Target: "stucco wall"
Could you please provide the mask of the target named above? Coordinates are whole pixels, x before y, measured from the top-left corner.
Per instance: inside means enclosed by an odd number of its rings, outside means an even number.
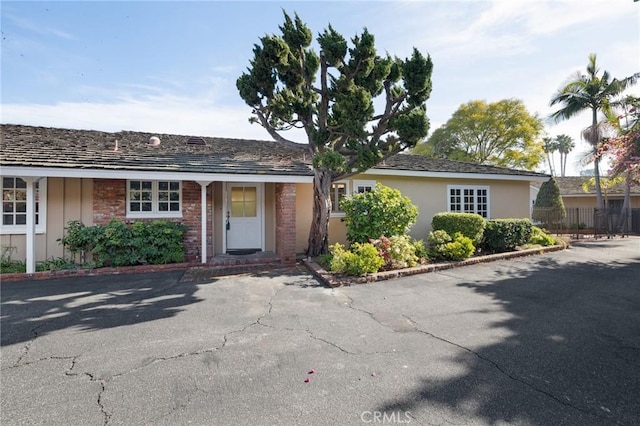
[[[585,194],[585,196],[567,196],[563,197],[563,202],[566,208],[576,207],[589,208],[595,208],[597,204],[595,195]],[[640,196],[635,195],[630,197],[630,208],[640,208]],[[617,195],[615,196],[608,196],[608,200],[623,200],[625,197]]]
[[[41,261],[52,258],[63,257],[63,248],[57,240],[64,236],[64,228],[69,221],[80,220],[86,225],[93,225],[93,211],[92,203],[93,179],[61,178],[47,178],[47,214],[46,233],[36,235],[36,261]],[[24,261],[26,257],[26,234],[13,234],[11,235],[1,235],[1,245],[15,248],[11,255],[12,259]]]
[[[417,239],[425,239],[431,229],[431,219],[437,213],[447,211],[448,207],[447,185],[489,186],[490,218],[530,218],[530,183],[525,181],[478,180],[468,179],[443,179],[408,177],[393,177],[368,174],[355,176],[347,180],[350,191],[354,189],[354,182],[363,180],[379,182],[387,186],[400,190],[403,195],[409,197],[418,208],[419,214],[417,222],[410,230],[410,235]],[[297,212],[298,216],[297,227],[296,249],[300,252],[305,252],[309,229],[312,217],[313,189],[311,184],[298,184],[297,199]],[[330,221],[329,244],[337,242],[346,243],[346,227],[339,217],[332,217]]]

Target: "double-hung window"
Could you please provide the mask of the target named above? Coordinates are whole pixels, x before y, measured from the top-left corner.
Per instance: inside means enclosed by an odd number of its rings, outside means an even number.
[[[344,197],[348,195],[348,182],[344,181],[340,181],[332,183],[330,195],[332,204],[331,209],[331,214],[338,214],[343,213],[339,205],[340,202]]]
[[[181,217],[181,181],[159,181],[137,180],[127,180],[127,217]]]
[[[18,177],[2,177],[1,181],[3,202],[1,234],[26,234],[27,212],[27,183],[22,179]],[[36,232],[41,233],[45,232],[46,219],[46,178],[43,178],[34,184],[35,194],[35,216]]]
[[[450,212],[470,213],[474,213],[478,214],[484,218],[489,218],[489,186],[468,186],[450,185],[447,187],[448,195],[448,206]]]

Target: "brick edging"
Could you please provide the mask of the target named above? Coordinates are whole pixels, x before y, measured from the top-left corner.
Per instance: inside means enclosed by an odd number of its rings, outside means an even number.
[[[561,245],[555,245],[553,246],[545,247],[502,253],[473,257],[462,261],[441,263],[432,263],[409,268],[380,272],[359,277],[355,277],[337,276],[325,270],[319,264],[308,258],[302,260],[304,264],[316,278],[329,287],[349,286],[353,284],[363,284],[414,275],[449,269],[481,263],[486,263],[494,261],[534,255],[563,250],[568,247]]]
[[[78,269],[49,271],[45,271],[30,273],[9,273],[0,275],[0,282],[11,282],[27,280],[39,280],[87,276],[126,274],[149,273],[155,272],[184,270],[201,265],[200,263],[177,263],[167,264],[126,266],[118,267],[107,267],[87,269],[82,268]]]

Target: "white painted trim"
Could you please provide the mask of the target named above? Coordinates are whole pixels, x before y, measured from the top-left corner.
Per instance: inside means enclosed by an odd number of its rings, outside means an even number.
[[[229,181],[241,183],[249,182],[254,183],[313,183],[313,176],[257,174],[229,174],[173,172],[169,170],[163,171],[148,171],[113,169],[91,169],[13,166],[2,166],[2,176],[51,177],[88,178],[123,179],[144,180],[166,180],[201,181]]]
[[[353,182],[352,195],[358,193],[356,192],[359,186],[363,186],[370,187],[373,189],[371,190],[375,189],[377,182],[376,180],[370,180],[355,179]]]
[[[180,198],[179,209],[178,211],[167,211],[165,212],[157,210],[159,200],[158,191],[159,193],[158,185],[159,181],[155,180],[151,181],[152,185],[151,193],[152,191],[152,208],[155,210],[149,211],[130,211],[131,200],[130,197],[130,184],[129,186],[130,179],[125,182],[126,188],[126,219],[156,219],[179,218],[183,217],[182,211],[183,199],[182,193],[183,191],[183,181],[177,181],[180,186],[179,194]],[[162,181],[177,182],[172,180],[162,179]],[[131,179],[135,181],[137,179]]]
[[[491,220],[491,201],[490,186],[484,185],[463,185],[454,184],[450,185],[447,185],[446,196],[447,208],[447,212],[451,212],[451,189],[458,189],[462,190],[469,189],[474,189],[474,207],[477,211],[477,190],[486,190],[487,202],[487,217],[484,219]],[[478,213],[476,212],[467,212],[461,211],[461,213]]]
[[[35,234],[45,234],[47,229],[47,198],[48,194],[47,189],[47,181],[46,177],[41,179],[37,179],[39,188],[38,190],[39,194],[39,212],[40,220],[35,229]],[[26,225],[2,225],[2,220],[0,220],[0,235],[27,235]],[[21,176],[13,176],[3,175],[3,177],[16,177],[21,178]]]
[[[373,168],[361,173],[367,175],[393,176],[410,177],[433,178],[461,179],[484,180],[510,180],[536,182],[546,182],[550,177],[543,177],[519,175],[501,174],[466,173],[448,172],[413,171],[405,170],[383,169],[377,169]]]
[[[334,184],[345,184],[345,196],[347,196],[351,195],[350,188],[350,181],[348,180],[341,180],[331,183]],[[339,210],[335,211],[332,210],[330,213],[330,217],[345,217],[345,212]],[[333,207],[333,190],[332,188],[331,197],[332,205]],[[335,207],[339,208],[339,205]]]
[[[265,196],[264,194],[265,190],[264,183],[259,182],[255,182],[256,188],[258,189],[257,194],[257,206],[259,210],[261,218],[261,232],[260,239],[261,249],[264,253],[265,249],[266,213],[264,200]],[[248,182],[226,182],[223,186],[223,212],[222,216],[223,221],[222,225],[223,233],[223,253],[227,253],[227,234],[226,225],[228,206],[228,189],[231,185],[238,184],[243,184]]]
[[[26,273],[35,273],[36,257],[36,235],[35,212],[36,203],[35,190],[35,183],[40,179],[31,177],[22,179],[26,181]]]
[[[201,263],[206,264],[207,262],[207,196],[207,186],[212,182],[208,181],[197,181],[201,188]]]

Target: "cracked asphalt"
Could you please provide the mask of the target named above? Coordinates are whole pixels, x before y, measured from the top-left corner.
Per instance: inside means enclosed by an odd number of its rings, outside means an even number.
[[[372,424],[469,425],[498,424],[553,425],[640,424],[640,237],[577,244],[565,251],[470,266],[365,285],[330,289],[322,286],[301,267],[236,276],[212,277],[198,270],[151,274],[83,277],[36,282],[1,283],[1,421],[2,425],[341,425]]]

